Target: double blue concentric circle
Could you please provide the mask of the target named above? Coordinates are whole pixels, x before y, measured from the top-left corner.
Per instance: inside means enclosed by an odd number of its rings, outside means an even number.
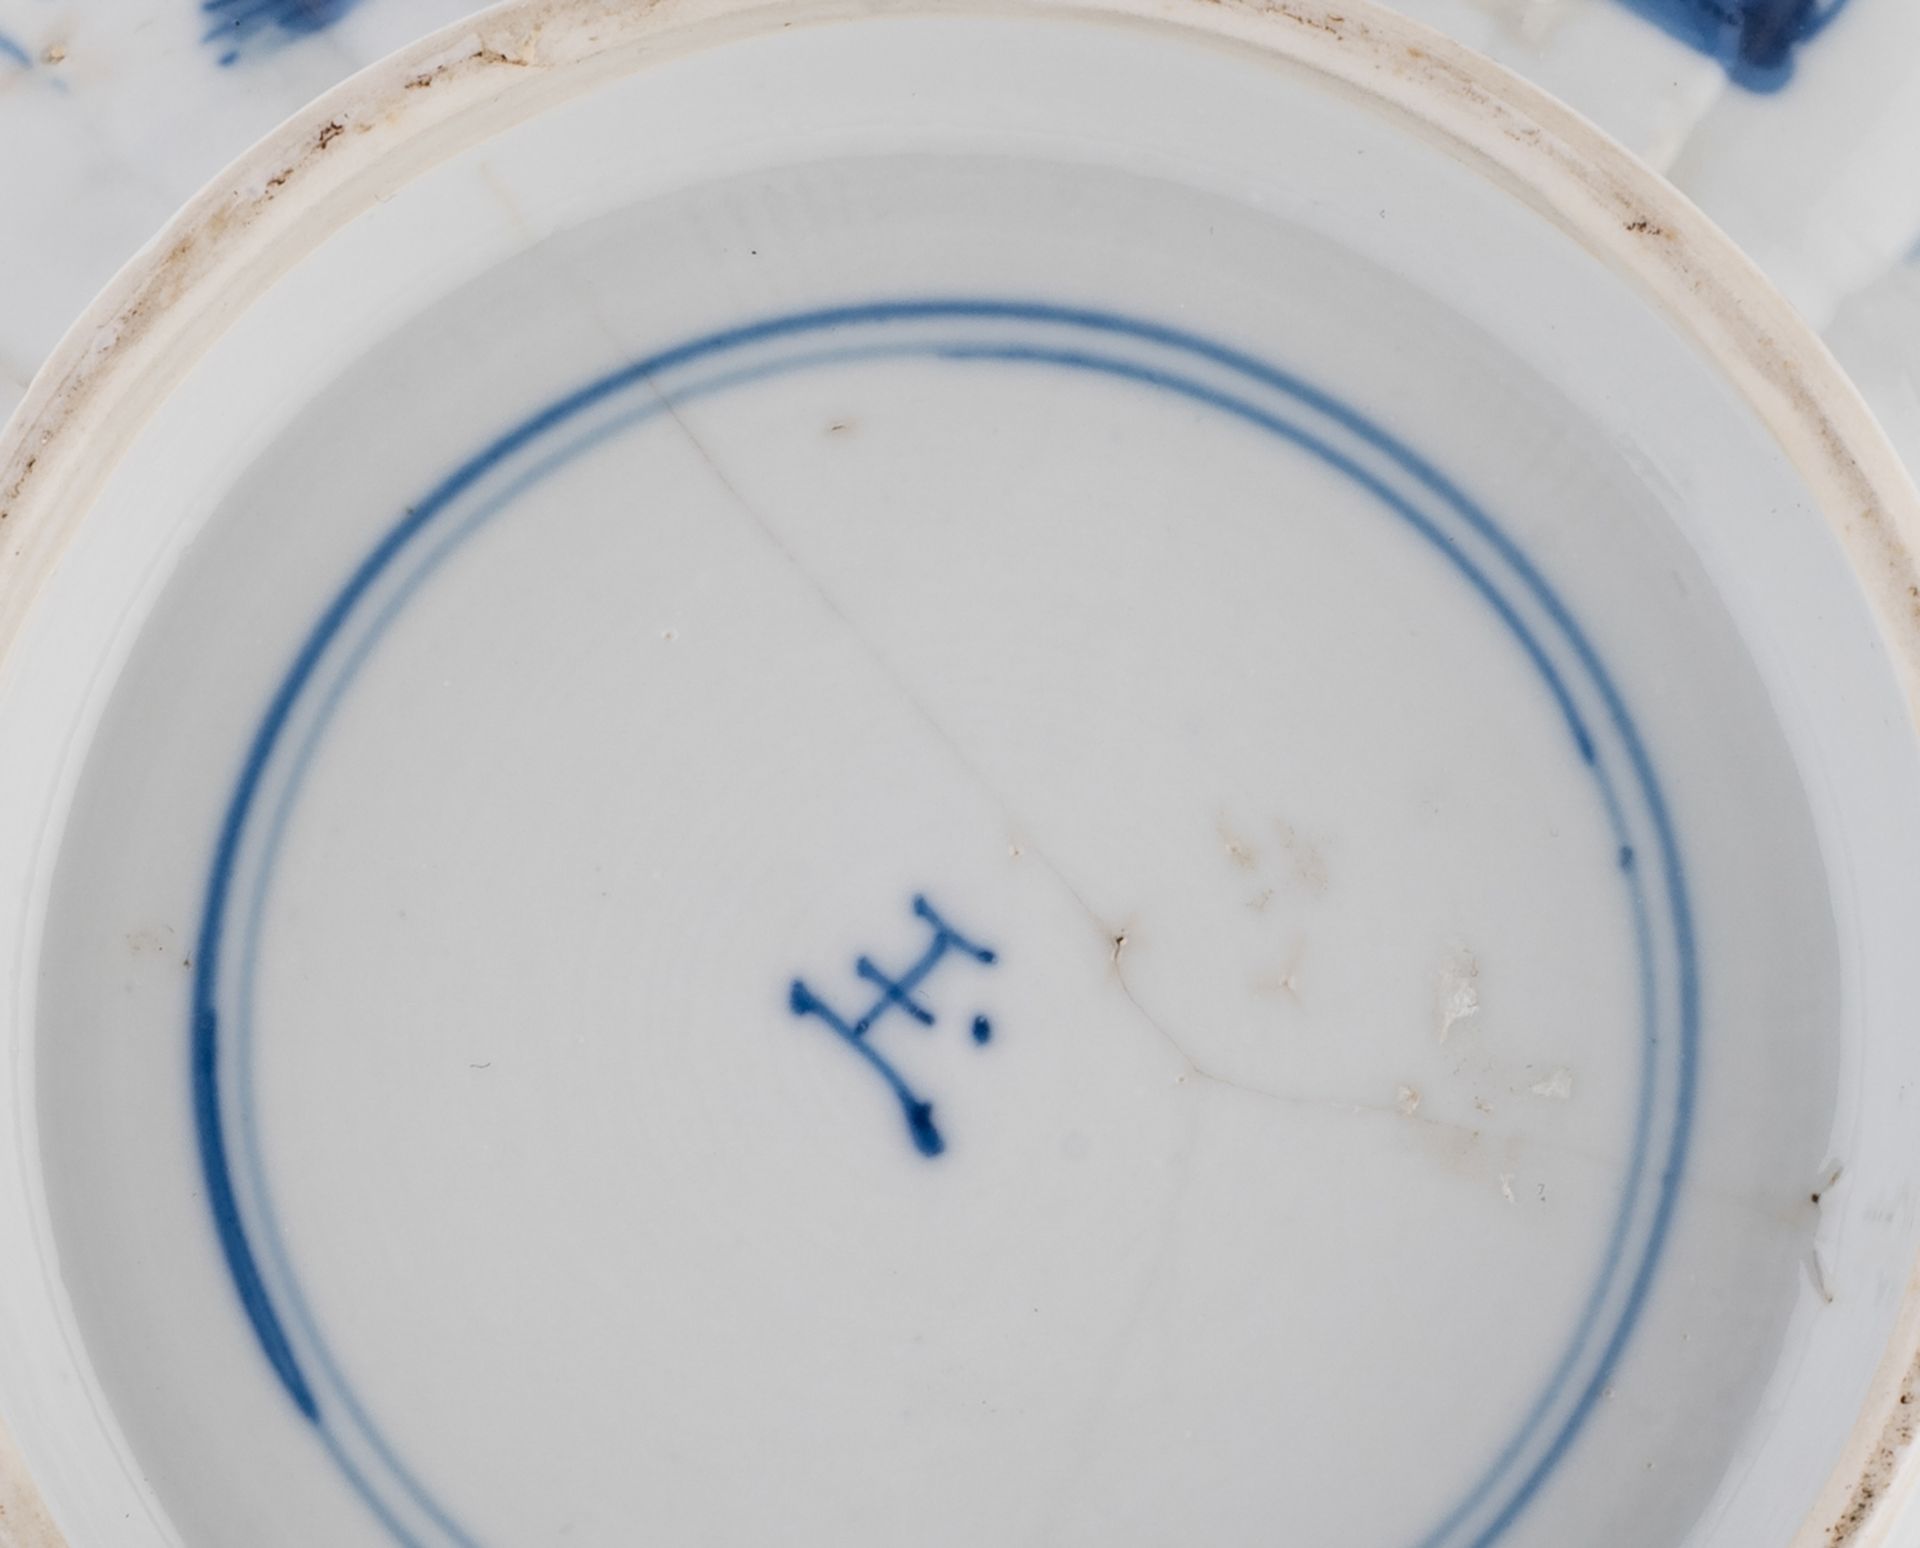
[[[256,960],[277,858],[311,761],[339,706],[393,621],[454,551],[541,481],[608,441],[688,404],[741,386],[835,365],[893,360],[939,361],[957,371],[1044,371],[1102,378],[1219,413],[1310,455],[1363,490],[1382,513],[1432,548],[1498,620],[1564,722],[1569,757],[1587,772],[1609,829],[1637,952],[1641,1015],[1638,1095],[1619,1199],[1592,1286],[1557,1360],[1506,1441],[1432,1529],[1407,1548],[1488,1548],[1502,1538],[1573,1446],[1634,1333],[1670,1232],[1686,1159],[1697,1082],[1699,994],[1687,883],[1672,824],[1648,751],[1614,682],[1575,617],[1517,542],[1433,464],[1353,408],[1290,372],[1212,339],[1113,312],[1026,301],[939,297],[832,307],[772,317],[691,340],[614,370],[544,407],[477,452],[395,521],[326,605],[270,699],[245,755],[214,847],[194,967],[190,1029],[192,1102],[211,1218],[240,1303],[280,1385],[394,1540],[418,1548],[479,1548],[480,1541],[412,1470],[346,1379],[304,1296],[275,1214],[263,1161],[252,1078]]]

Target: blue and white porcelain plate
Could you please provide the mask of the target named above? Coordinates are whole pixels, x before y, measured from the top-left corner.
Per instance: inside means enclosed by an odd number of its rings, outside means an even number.
[[[204,196],[46,375],[3,453],[13,569],[0,593],[0,924],[16,1145],[0,1167],[0,1239],[25,1270],[0,1284],[0,1407],[66,1540],[94,1545],[1334,1543],[1361,1548],[1716,1548],[1884,1541],[1900,1489],[1919,1160],[1906,945],[1920,919],[1920,754],[1911,723],[1910,488],[1830,365],[1706,227],[1570,117],[1369,7],[768,7],[700,3],[635,15],[588,5],[513,8],[349,84]]]

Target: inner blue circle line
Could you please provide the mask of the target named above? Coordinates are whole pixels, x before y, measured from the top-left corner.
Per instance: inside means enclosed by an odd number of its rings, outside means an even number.
[[[1202,401],[1217,409],[1254,419],[1261,427],[1282,435],[1317,453],[1382,501],[1399,508],[1405,504],[1367,472],[1296,428],[1225,394],[1167,373],[1120,363],[1084,352],[1069,352],[1021,346],[962,345],[939,348],[935,352],[947,358],[1026,361],[1095,370],[1128,377]],[[1453,543],[1410,509],[1398,511],[1457,565],[1461,565],[1515,633],[1524,632],[1501,597],[1469,566]],[[1591,743],[1552,666],[1536,651],[1535,658],[1552,685],[1584,756],[1592,762]],[[1530,1419],[1535,1420],[1553,1403],[1556,1388],[1584,1351],[1584,1338],[1568,1350],[1555,1377]],[[1607,1260],[1610,1266],[1617,1261],[1630,1220],[1624,1210],[1617,1218]],[[1609,780],[1602,776],[1615,832],[1624,837],[1626,828]],[[1644,904],[1634,877],[1637,935],[1645,941]],[[1611,1273],[1594,1290],[1590,1312],[1603,1302],[1611,1287]],[[1643,1097],[1635,1140],[1644,1142],[1648,1104]],[[1645,1160],[1636,1145],[1631,1174],[1636,1182]],[[1522,1425],[1522,1437],[1509,1445],[1509,1452],[1518,1452],[1528,1425]],[[1434,1537],[1443,1537],[1452,1524],[1450,1520]],[[1643,1049],[1643,1061],[1650,1061],[1651,1049]],[[1630,1184],[1626,1191],[1630,1199],[1637,1190]]]
[[[238,1225],[229,1176],[224,1191],[217,1183],[226,1163],[223,1145],[209,1164],[207,1138],[219,1139],[218,1089],[208,1091],[218,1026],[212,995],[201,995],[202,980],[211,985],[228,877],[239,854],[239,832],[283,722],[325,648],[372,581],[420,526],[466,487],[543,432],[619,388],[717,350],[813,328],[923,317],[973,317],[1052,322],[1097,329],[1181,348],[1289,390],[1383,451],[1460,511],[1506,558],[1574,647],[1627,745],[1637,782],[1651,806],[1676,923],[1682,972],[1682,1101],[1676,1109],[1681,1130],[1690,1122],[1692,1099],[1691,1041],[1697,1034],[1697,998],[1691,930],[1677,848],[1649,761],[1618,695],[1584,636],[1511,540],[1418,458],[1352,411],[1308,386],[1225,348],[1154,325],[1078,309],[1028,303],[930,301],[824,309],[737,328],[669,350],[590,383],[509,432],[445,480],[365,560],[314,629],[256,733],[216,850],[195,984],[194,1049],[195,1114],[201,1131],[203,1169],[209,1172],[209,1198],[236,1283],[266,1353],[302,1412],[324,1429],[318,1409],[280,1330],[241,1231],[237,1251],[226,1231],[228,1213]],[[1172,390],[1267,424],[1362,481],[1376,497],[1388,501],[1467,573],[1463,556],[1451,540],[1358,465],[1287,424],[1191,380],[1091,357],[1083,361],[1055,361],[1101,369]],[[1522,642],[1560,703],[1583,755],[1606,791],[1611,825],[1625,831],[1616,793],[1558,672],[1505,599],[1480,574],[1475,586]],[[1635,1278],[1629,1318],[1617,1328],[1586,1396],[1591,1397],[1624,1344],[1645,1295],[1670,1218],[1685,1156],[1683,1132],[1661,1177],[1665,1191],[1656,1214],[1657,1235]],[[1569,1442],[1585,1413],[1578,1409],[1524,1487],[1481,1541],[1490,1542],[1525,1502]],[[1628,885],[1635,902],[1637,939],[1648,941],[1648,923],[1637,870],[1628,866]],[[1651,1088],[1643,1082],[1641,1119],[1637,1125],[1634,1175],[1643,1167]],[[1038,358],[1042,352],[1010,348],[983,357],[980,346],[968,345],[946,352],[951,357]],[[1632,1214],[1629,1207],[1616,1220],[1614,1256]],[[741,378],[799,367],[779,362],[768,368],[740,373]],[[1652,1001],[1652,979],[1643,975],[1642,1002]],[[1643,1045],[1643,1065],[1652,1065],[1653,1045]],[[1484,1480],[1482,1492],[1498,1481],[1497,1472]],[[1564,1363],[1571,1366],[1580,1356],[1577,1346]],[[1638,1186],[1630,1182],[1627,1192],[1629,1206]],[[365,654],[355,651],[353,672]],[[925,353],[923,346],[894,352]],[[566,455],[578,455],[586,448],[577,445]]]
[[[1368,481],[1371,482],[1371,480]]]
[[[383,1497],[378,1494],[328,1425],[320,1424],[315,1426],[325,1448],[335,1464],[353,1485],[356,1493],[371,1510],[400,1548],[425,1548],[418,1537],[396,1516]]]

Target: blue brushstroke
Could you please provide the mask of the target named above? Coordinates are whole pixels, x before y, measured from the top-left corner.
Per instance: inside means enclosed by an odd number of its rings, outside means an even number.
[[[285,41],[323,31],[337,22],[358,4],[360,0],[201,0],[201,9],[209,24],[202,41],[224,46],[219,62],[228,67],[239,61],[251,43],[272,40]]]
[[[34,68],[34,60],[30,53],[12,37],[0,31],[0,59],[16,65],[23,70],[30,70]]]
[[[880,1075],[900,1104],[913,1143],[923,1156],[932,1159],[945,1152],[945,1141],[934,1121],[932,1104],[918,1095],[895,1066],[868,1042],[868,1033],[890,1011],[897,1009],[922,1026],[935,1025],[936,1013],[914,998],[914,993],[950,951],[991,967],[997,960],[997,953],[960,935],[921,894],[913,899],[913,913],[933,930],[933,938],[918,960],[896,980],[863,955],[856,960],[855,975],[877,987],[879,994],[867,1011],[850,1023],[798,977],[790,984],[789,1008],[796,1017],[820,1019]],[[991,1033],[985,1017],[975,1017],[971,1031],[976,1043],[986,1043]]]
[[[1818,36],[1845,8],[1850,0],[1621,0],[1626,5],[1657,24],[1674,37],[1722,64],[1736,84],[1757,92],[1776,92],[1792,78],[1797,50]]]

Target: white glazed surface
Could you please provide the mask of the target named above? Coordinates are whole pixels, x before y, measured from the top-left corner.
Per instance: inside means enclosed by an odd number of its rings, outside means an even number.
[[[69,322],[182,202],[253,141],[323,90],[394,50],[477,9],[465,0],[255,0],[209,14],[191,0],[0,0],[0,147],[0,233],[0,413],[11,407]],[[1820,328],[1845,305],[1872,308],[1878,337],[1896,333],[1905,360],[1920,346],[1899,305],[1878,298],[1920,243],[1920,185],[1910,151],[1920,134],[1920,11],[1903,0],[1849,0],[1843,16],[1801,52],[1786,88],[1757,95],[1730,84],[1723,70],[1615,0],[1398,0],[1394,8],[1453,37],[1564,99],[1669,177],[1732,233]],[[312,34],[263,23],[229,66],[220,61],[234,45],[217,18],[235,12],[301,14],[340,15]],[[1869,393],[1882,416],[1897,415],[1906,380]]]
[[[282,1029],[257,1068],[267,1159],[297,1259],[346,1272],[307,1286],[372,1406],[499,1541],[551,1540],[579,1509],[591,1541],[725,1517],[717,1540],[759,1540],[795,1510],[860,1511],[871,1539],[1253,1537],[1275,1514],[1304,1536],[1418,1542],[1528,1407],[1528,1370],[1550,1369],[1620,1185],[1633,1065],[1617,860],[1560,722],[1443,565],[1367,525],[1377,502],[1202,415],[1016,380],[993,391],[898,363],[681,407],[488,533],[354,690],[296,827],[262,1000]],[[1,711],[29,744],[9,846],[32,845],[98,743],[64,838],[34,869],[55,897],[36,1012],[78,1029],[40,1062],[42,1138],[79,1331],[100,1368],[101,1412],[32,1390],[16,1417],[78,1541],[257,1541],[294,1498],[313,1541],[366,1540],[369,1522],[249,1336],[193,1190],[193,1151],[178,1020],[208,842],[249,725],[354,555],[443,472],[545,400],[650,349],[758,314],[961,287],[1114,308],[1284,359],[1437,458],[1540,558],[1646,722],[1700,896],[1706,995],[1697,1142],[1660,1284],[1572,1449],[1505,1541],[1784,1541],[1844,1449],[1902,1293],[1914,1235],[1895,1010],[1916,840],[1904,691],[1796,471],[1717,375],[1620,280],[1524,206],[1379,115],[1215,49],[1100,24],[947,21],[829,27],[653,68],[453,158],[344,230],[240,318],[140,433],[24,623]],[[903,912],[916,885],[1003,954],[988,974],[996,1040],[969,1049],[950,1017],[929,1047],[950,1154],[923,1162],[858,1060],[781,1001],[792,973],[847,989],[858,950],[901,961],[924,935]],[[432,1031],[378,1084],[334,1057],[329,1027],[365,1028],[411,998]],[[662,1476],[596,1464],[590,1438],[644,1435],[643,1373],[708,1420],[657,1437]],[[797,1307],[763,1290],[824,1237],[855,1282]],[[896,1380],[917,1337],[931,1432],[853,1400]],[[685,747],[586,712],[628,690],[690,728]],[[605,877],[606,834],[645,819],[658,863]],[[656,991],[694,1036],[635,1042],[636,982]],[[371,875],[433,934],[419,951],[361,904]],[[148,1475],[114,1501],[98,1463],[130,1441]],[[1704,1382],[1721,1396],[1706,1427],[1661,1433]],[[700,1249],[666,1279],[644,1246],[678,1231]],[[534,1319],[559,1343],[525,1369],[502,1358]],[[646,815],[627,769],[703,816]],[[802,1393],[841,1382],[850,1399],[795,1429]],[[752,1349],[687,1338],[719,1305]],[[1589,863],[1566,902],[1536,910],[1573,851]],[[1292,1179],[1249,1224],[1248,1174]],[[405,1177],[422,1120],[444,1171]],[[1176,56],[1187,96],[1142,114]],[[1014,1418],[975,1387],[1002,1360]],[[756,1424],[759,1486],[730,1488]],[[1191,502],[1219,548],[1183,542]],[[821,1341],[824,1307],[859,1314]]]

